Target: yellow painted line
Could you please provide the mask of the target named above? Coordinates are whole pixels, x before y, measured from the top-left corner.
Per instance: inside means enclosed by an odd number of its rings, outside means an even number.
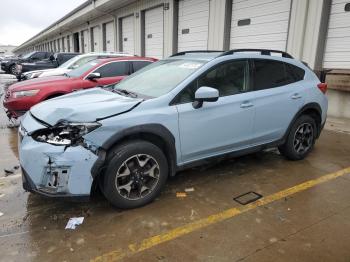
[[[151,248],[161,244],[188,234],[195,231],[234,217],[241,214],[261,206],[263,206],[289,196],[306,190],[315,186],[348,174],[350,174],[350,167],[325,175],[316,179],[307,181],[297,185],[278,192],[274,194],[264,197],[248,205],[236,208],[231,208],[221,212],[198,220],[152,237],[144,239],[140,242],[130,244],[126,249],[120,249],[109,252],[90,260],[91,262],[104,261],[116,261]]]

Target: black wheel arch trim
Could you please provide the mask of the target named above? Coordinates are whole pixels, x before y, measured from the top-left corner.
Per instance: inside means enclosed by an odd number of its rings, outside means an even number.
[[[91,171],[93,178],[104,171],[107,153],[111,148],[120,142],[132,136],[147,135],[147,134],[159,137],[164,143],[166,147],[166,152],[164,152],[168,161],[169,169],[169,175],[174,176],[176,172],[177,168],[176,157],[177,157],[176,152],[175,139],[171,132],[167,128],[160,124],[144,124],[142,125],[134,126],[123,130],[116,133],[103,143],[98,153],[98,158],[92,168]]]
[[[285,142],[290,131],[295,121],[308,110],[316,110],[318,113],[321,119],[321,121],[317,127],[317,134],[316,138],[318,138],[321,132],[323,126],[322,123],[322,111],[321,106],[317,103],[313,102],[305,105],[296,113],[289,125],[282,139],[283,143]]]

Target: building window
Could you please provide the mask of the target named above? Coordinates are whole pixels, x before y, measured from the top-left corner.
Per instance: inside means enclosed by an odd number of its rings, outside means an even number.
[[[350,3],[346,3],[344,9],[346,12],[350,12]]]
[[[238,20],[237,25],[239,26],[243,26],[250,25],[251,21],[251,19],[240,19],[242,20]]]

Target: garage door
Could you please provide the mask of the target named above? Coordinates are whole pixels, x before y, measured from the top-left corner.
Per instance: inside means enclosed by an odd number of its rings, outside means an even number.
[[[145,55],[149,57],[163,58],[163,41],[164,29],[163,14],[164,10],[162,5],[159,7],[155,8],[145,11]]]
[[[242,48],[260,48],[281,50],[285,51],[286,49],[289,20],[291,5],[291,0],[277,0],[279,1],[263,0],[258,1],[254,0],[248,0],[244,1],[238,0],[233,0],[232,7],[231,33],[230,38],[230,45],[231,49]]]
[[[72,51],[71,38],[69,35],[65,38],[67,39],[67,44],[66,42],[67,46],[67,52],[71,52]]]
[[[114,51],[115,49],[115,41],[114,26],[114,22],[110,22],[105,24],[105,45],[106,51]]]
[[[121,38],[122,36],[121,43],[121,51],[131,54],[133,54],[135,53],[134,42],[134,17],[133,15],[121,19]]]
[[[208,42],[208,35],[209,13],[209,0],[180,0],[179,3],[178,30],[178,52],[189,50],[206,50]]]
[[[82,33],[83,39],[83,49],[85,53],[89,52],[90,50],[89,45],[90,47],[90,42],[88,32],[88,30],[84,30]]]
[[[58,52],[62,52],[61,49],[61,40],[59,39],[55,40],[57,41],[57,48]]]
[[[62,52],[66,52],[67,51],[66,48],[66,41],[65,37],[62,37]]]
[[[102,50],[101,45],[101,38],[100,27],[98,26],[92,28],[93,49],[94,52],[98,52]]]
[[[350,2],[342,0],[333,0],[331,8],[326,43],[323,66],[324,68],[341,69],[350,69]]]

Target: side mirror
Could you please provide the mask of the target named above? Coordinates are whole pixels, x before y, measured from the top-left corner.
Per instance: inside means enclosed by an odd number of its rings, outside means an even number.
[[[50,61],[54,61],[55,59],[56,58],[52,55],[50,55],[49,58]]]
[[[96,79],[101,78],[101,74],[99,73],[91,73],[85,78],[92,81]]]
[[[203,102],[215,102],[218,100],[219,96],[219,92],[217,89],[209,87],[203,86],[204,87],[200,87],[195,93],[195,100],[193,103],[193,107],[196,109],[200,108],[203,106]]]

